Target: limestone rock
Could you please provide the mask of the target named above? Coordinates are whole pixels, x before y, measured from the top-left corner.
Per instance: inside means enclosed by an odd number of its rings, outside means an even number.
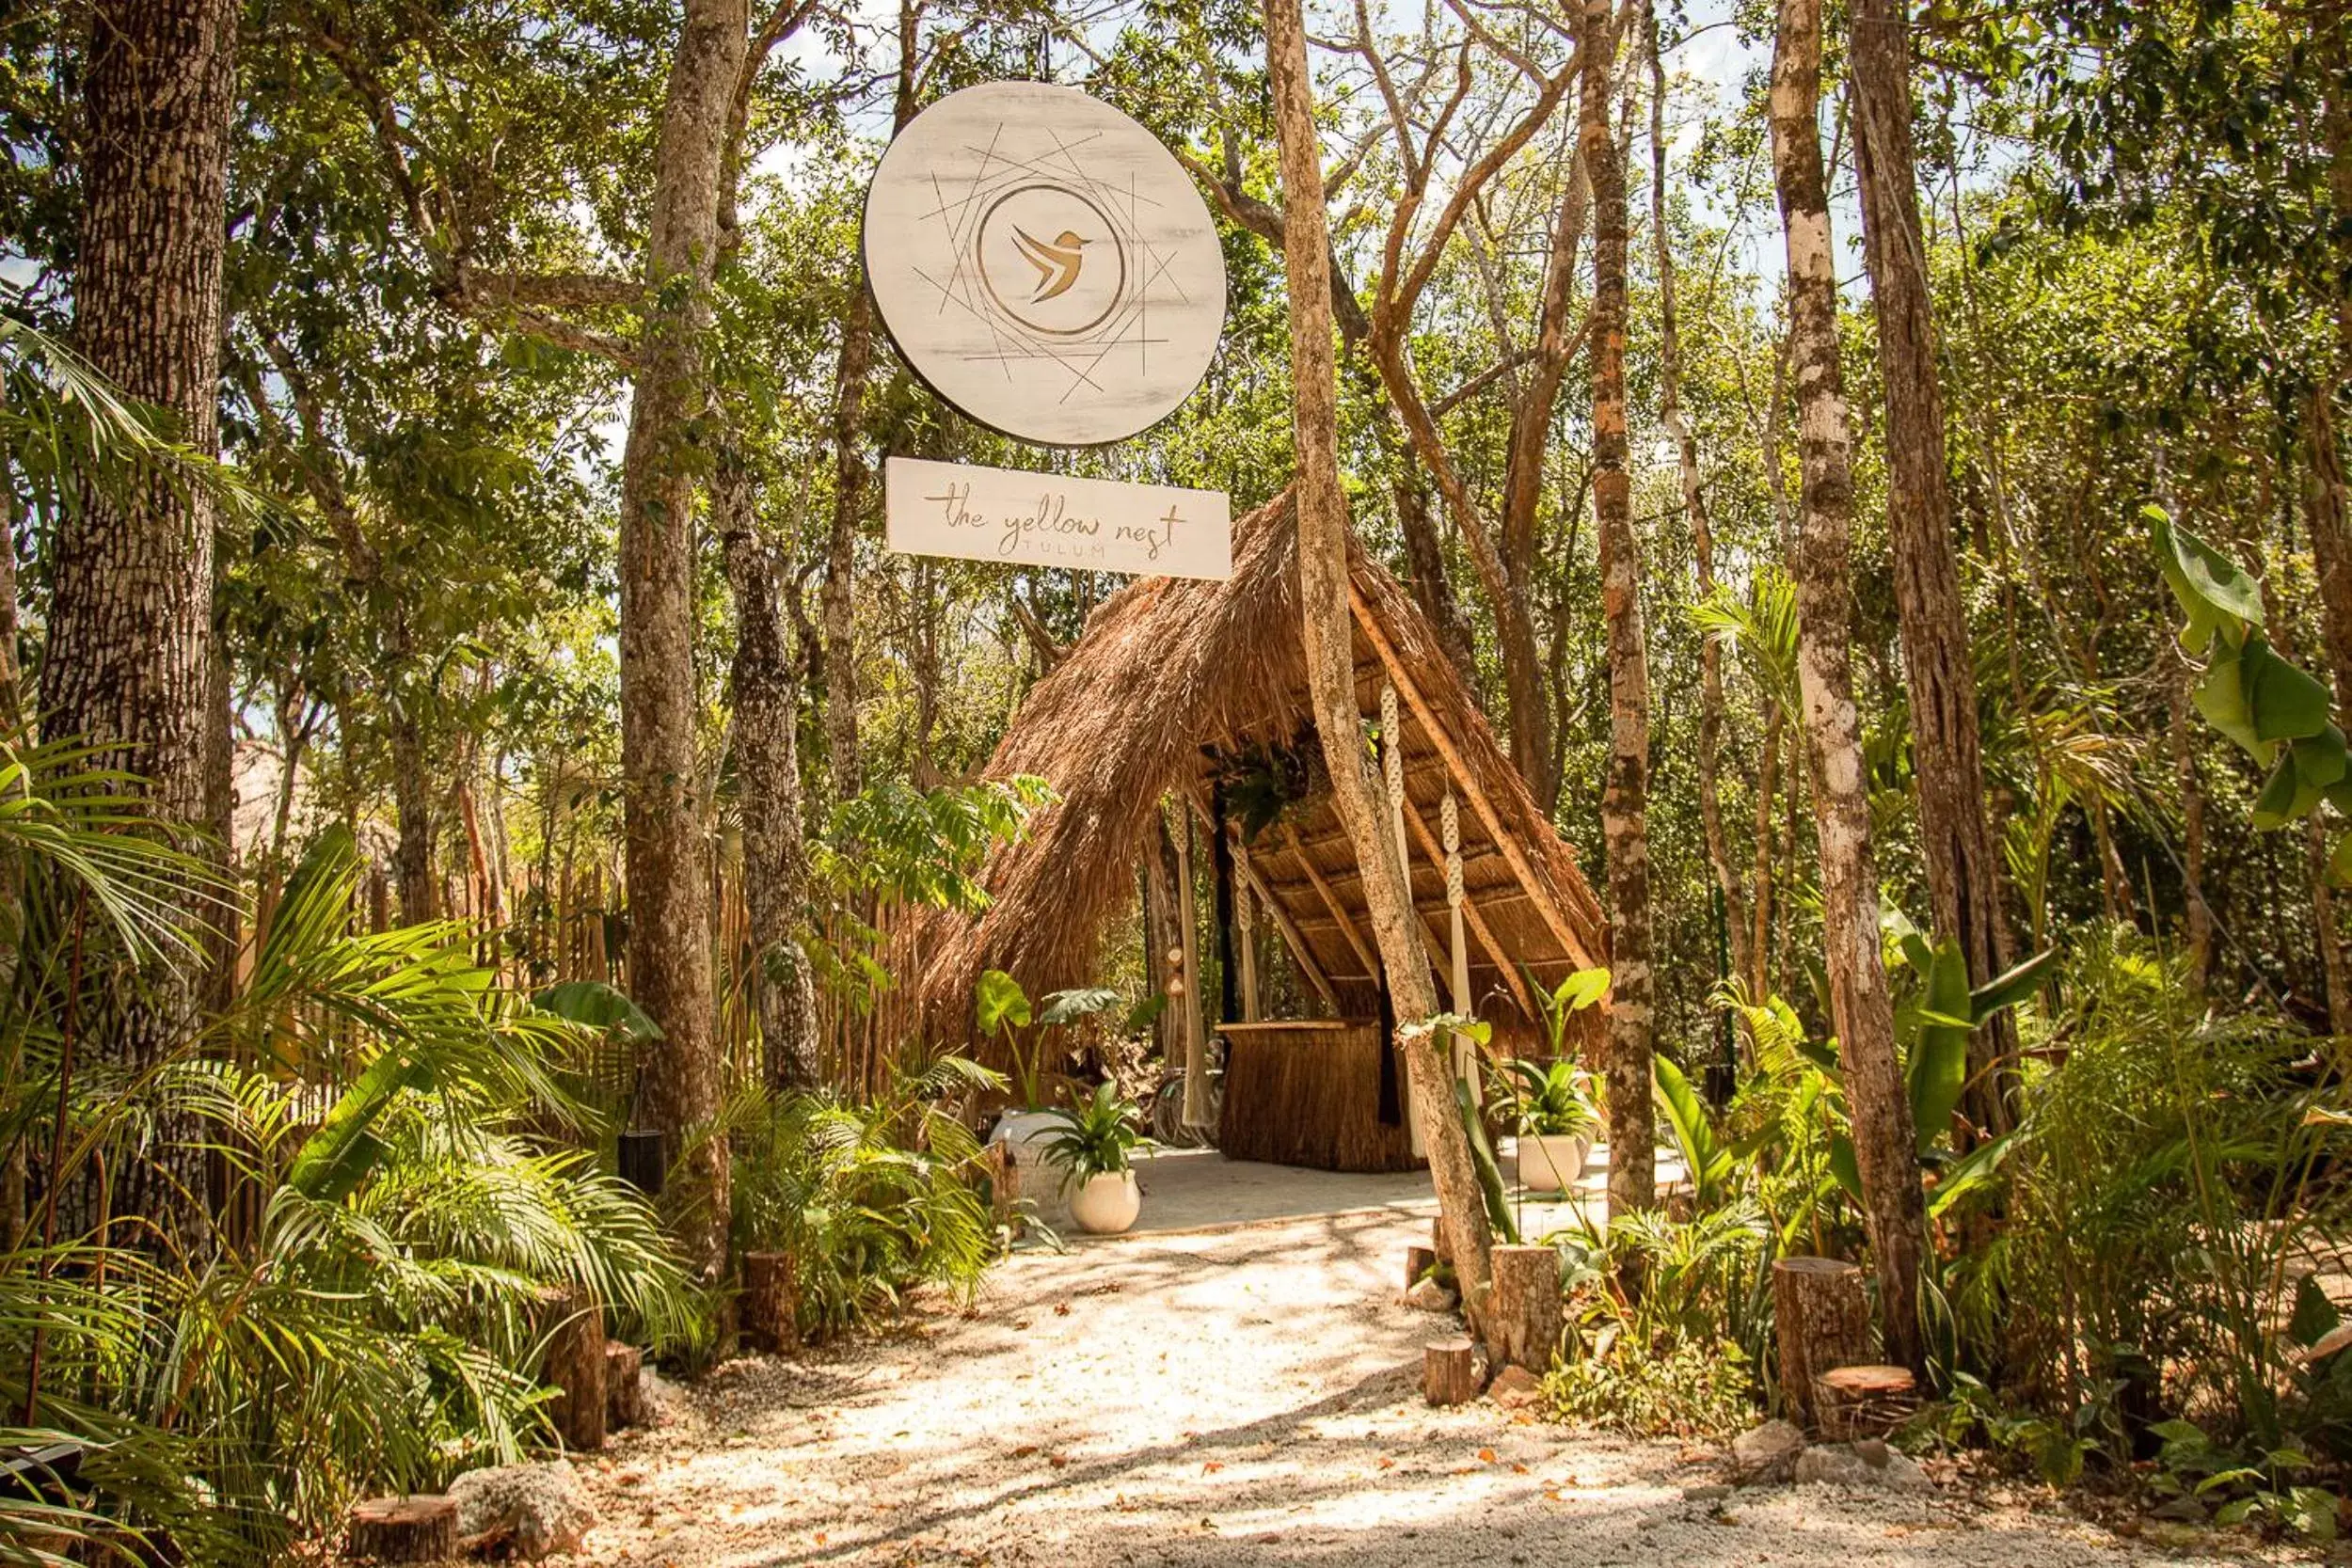
[[[1543,1402],[1542,1380],[1527,1368],[1510,1364],[1497,1374],[1488,1387],[1488,1397],[1500,1407],[1515,1410],[1533,1408]]]
[[[1804,1433],[1791,1422],[1776,1419],[1766,1422],[1738,1436],[1731,1445],[1732,1468],[1735,1480],[1743,1484],[1782,1483],[1791,1480],[1799,1456],[1806,1447]]]
[[[1794,1480],[1800,1483],[1823,1483],[1854,1489],[1897,1492],[1926,1492],[1933,1489],[1924,1471],[1911,1458],[1876,1442],[1864,1445],[1818,1445],[1807,1449],[1795,1460]]]
[[[584,1483],[567,1459],[549,1462],[487,1468],[461,1475],[448,1487],[448,1496],[459,1505],[459,1533],[469,1552],[501,1548],[526,1561],[579,1550],[598,1518]]]
[[[1433,1312],[1453,1312],[1458,1305],[1458,1295],[1434,1278],[1424,1278],[1416,1283],[1405,1295],[1405,1304],[1418,1309]]]
[[[2207,1512],[2203,1503],[2194,1496],[2185,1494],[2150,1510],[2150,1518],[2181,1523],[2201,1524],[2206,1519]]]

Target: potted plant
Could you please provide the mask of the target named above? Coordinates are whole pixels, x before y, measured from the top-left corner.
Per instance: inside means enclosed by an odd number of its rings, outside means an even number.
[[[1045,1107],[1041,1087],[1042,1038],[1046,1033],[1118,1004],[1120,993],[1107,989],[1082,989],[1049,993],[1036,1009],[1021,985],[1006,972],[991,969],[982,974],[977,989],[976,1019],[980,1035],[1003,1038],[1012,1064],[1012,1083],[1020,1103],[1001,1116],[989,1135],[992,1141],[1007,1144],[1025,1192],[1034,1194],[1041,1189],[1025,1178],[1043,1164],[1043,1137],[1055,1127],[1055,1114]]]
[[[1120,1234],[1132,1227],[1140,1211],[1140,1196],[1131,1157],[1157,1147],[1141,1132],[1139,1108],[1106,1082],[1075,1106],[1048,1113],[1054,1123],[1040,1141],[1045,1161],[1063,1172],[1061,1187],[1077,1226],[1091,1234]]]
[[[1496,1091],[1517,1137],[1518,1178],[1524,1188],[1543,1192],[1567,1192],[1581,1174],[1584,1159],[1600,1130],[1601,1120],[1589,1074],[1568,1058],[1565,1036],[1571,1016],[1605,996],[1611,980],[1607,968],[1576,970],[1549,990],[1529,980],[1548,1029],[1548,1061],[1516,1059],[1501,1064],[1495,1075]]]
[[[1592,1094],[1590,1074],[1571,1061],[1537,1062],[1516,1058],[1499,1065],[1495,1085],[1505,1117],[1517,1135],[1518,1178],[1532,1191],[1566,1192],[1581,1174],[1584,1159],[1601,1123]]]

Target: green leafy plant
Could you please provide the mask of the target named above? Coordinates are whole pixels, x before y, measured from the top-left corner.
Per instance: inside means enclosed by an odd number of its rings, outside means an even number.
[[[1106,988],[1079,988],[1046,994],[1042,1006],[1034,1008],[1025,991],[1009,973],[993,969],[984,971],[976,988],[976,1025],[981,1037],[1002,1038],[1014,1066],[1014,1079],[1026,1110],[1042,1110],[1039,1070],[1043,1033],[1115,1008],[1122,999],[1119,991]],[[1037,1033],[1025,1039],[1022,1032],[1034,1026]]]
[[[950,1106],[972,1089],[1002,1086],[1003,1077],[963,1057],[945,1055],[892,1076],[884,1094],[870,1102],[849,1102],[826,1095],[748,1090],[730,1106],[727,1119],[736,1158],[731,1229],[738,1251],[784,1251],[795,1259],[801,1333],[819,1340],[871,1325],[900,1309],[910,1290],[927,1284],[963,1298],[976,1289],[997,1243],[982,1192],[981,1147]]]
[[[2330,720],[2331,705],[2327,686],[2278,654],[2264,635],[2265,607],[2260,586],[2227,557],[2176,524],[2161,507],[2145,508],[2157,566],[2186,616],[2178,640],[2185,652],[2208,656],[2204,671],[2192,694],[2201,716],[2270,771],[2251,811],[2255,827],[2272,829],[2310,817],[2326,802],[2341,816],[2352,816],[2352,759],[2344,732]],[[2352,882],[2352,833],[2340,837],[2330,861],[2330,876],[2339,882]]]
[[[1590,1137],[1598,1132],[1601,1118],[1593,1096],[1591,1074],[1571,1061],[1536,1062],[1516,1058],[1497,1064],[1491,1075],[1492,1089],[1507,1123],[1518,1135]]]
[[[1140,1109],[1108,1082],[1073,1106],[1053,1110],[1057,1124],[1037,1140],[1044,1160],[1063,1172],[1062,1186],[1082,1185],[1096,1176],[1123,1174],[1131,1169],[1133,1155],[1153,1151],[1157,1146],[1142,1133]]]

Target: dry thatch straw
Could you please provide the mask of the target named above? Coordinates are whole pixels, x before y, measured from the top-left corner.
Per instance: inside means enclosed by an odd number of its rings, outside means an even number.
[[[1034,996],[1090,980],[1104,926],[1136,897],[1136,872],[1165,795],[1204,805],[1216,752],[1289,740],[1309,719],[1297,592],[1295,532],[1286,494],[1235,523],[1235,568],[1229,581],[1143,578],[1102,604],[1067,657],[1035,687],[984,771],[989,778],[1042,775],[1060,796],[1022,842],[998,851],[984,873],[993,902],[977,923],[940,918],[916,949],[934,955],[920,981],[920,1013],[933,1040],[965,1039],[971,1027],[973,988],[984,968],[1007,970]],[[1448,787],[1459,798],[1466,886],[1508,960],[1549,980],[1606,952],[1604,917],[1569,848],[1539,810],[1446,657],[1433,630],[1394,578],[1350,543],[1359,708],[1376,715],[1385,669],[1375,632],[1446,736],[1441,747],[1407,706],[1404,730],[1408,795],[1433,835]],[[1298,861],[1308,857],[1361,933],[1370,931],[1352,852],[1327,800],[1276,843],[1264,838],[1251,850],[1254,867],[1291,916],[1351,1011],[1369,1010],[1376,995],[1329,905]],[[1446,931],[1443,870],[1414,847],[1415,902],[1438,936]],[[1482,949],[1473,963],[1473,991],[1490,1001],[1509,994],[1502,969]],[[1518,854],[1494,842],[1473,802],[1483,798]],[[1468,777],[1453,776],[1448,749]]]

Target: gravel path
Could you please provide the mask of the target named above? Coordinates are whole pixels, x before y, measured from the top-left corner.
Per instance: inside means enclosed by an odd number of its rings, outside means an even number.
[[[1393,1212],[1295,1219],[1229,1231],[1088,1244],[1068,1256],[1021,1255],[999,1267],[975,1312],[929,1320],[906,1336],[810,1362],[743,1359],[665,1402],[663,1426],[626,1436],[588,1470],[604,1520],[583,1562],[691,1565],[1217,1565],[1248,1563],[1668,1565],[1947,1565],[1951,1568],[2057,1568],[2171,1560],[2060,1513],[1805,1487],[1744,1491],[1714,1502],[1684,1494],[1722,1479],[1715,1451],[1569,1432],[1480,1405],[1442,1413],[1423,1406],[1415,1388],[1420,1344],[1454,1327],[1396,1302],[1401,1253],[1426,1224]]]

